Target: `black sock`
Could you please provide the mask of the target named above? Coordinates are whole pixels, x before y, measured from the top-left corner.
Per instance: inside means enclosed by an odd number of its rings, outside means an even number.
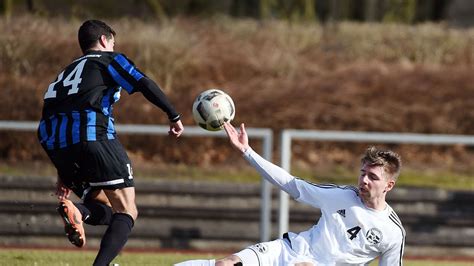
[[[100,248],[97,256],[94,262],[93,266],[102,266],[107,265],[116,257],[123,247],[127,241],[130,233],[134,224],[134,221],[130,215],[123,213],[116,213],[112,216],[112,220],[101,241]]]
[[[91,213],[89,210],[84,204],[80,203],[73,203],[75,206],[80,212],[82,216],[82,220],[84,221],[85,220],[89,217],[90,217]]]
[[[112,208],[102,203],[97,202],[93,201],[86,201],[82,204],[78,203],[73,204],[78,208],[81,213],[83,218],[82,218],[85,223],[92,225],[109,225],[111,221],[113,213]]]

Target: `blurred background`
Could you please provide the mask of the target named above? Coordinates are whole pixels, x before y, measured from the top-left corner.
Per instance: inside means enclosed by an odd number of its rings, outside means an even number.
[[[1,0],[0,5],[0,120],[39,121],[44,92],[62,68],[81,55],[77,40],[77,29],[85,19],[103,19],[117,32],[115,49],[126,54],[145,73],[158,83],[182,115],[184,126],[195,126],[191,112],[192,101],[202,91],[209,88],[222,88],[233,98],[237,110],[234,126],[244,122],[247,127],[269,128],[274,132],[273,161],[279,165],[279,133],[285,129],[302,129],[464,135],[474,135],[474,2],[466,0],[228,0],[215,1],[195,0],[125,0],[121,1],[63,0]],[[177,248],[238,247],[258,240],[258,190],[260,177],[230,148],[227,139],[204,137],[184,137],[175,142],[163,136],[139,135],[120,135],[120,139],[129,152],[137,180],[169,185],[168,194],[181,195],[175,199],[180,208],[196,208],[185,204],[206,191],[232,192],[226,186],[241,187],[242,193],[218,208],[232,206],[245,213],[249,206],[253,231],[243,237],[238,225],[233,228],[228,220],[222,222],[235,234],[206,237],[206,229],[190,226],[172,227],[180,213],[171,199],[142,198],[142,205],[150,207],[149,220],[156,213],[157,217],[169,208],[175,208],[176,213],[169,212],[170,225],[156,235],[167,240],[148,245]],[[437,239],[452,239],[435,245],[447,255],[455,250],[462,256],[473,256],[474,242],[465,238],[474,239],[474,210],[471,206],[474,187],[474,149],[468,145],[376,144],[394,150],[402,155],[404,166],[398,185],[405,192],[394,196],[395,204],[413,237],[407,240],[409,246],[430,247],[435,233]],[[3,214],[24,212],[28,225],[13,219],[3,232],[3,245],[13,245],[16,235],[30,235],[51,239],[56,232],[41,233],[45,228],[34,229],[27,209],[45,216],[55,199],[51,194],[55,171],[37,141],[35,132],[0,131],[0,171],[7,189],[21,189],[21,184],[38,182],[42,192],[18,192],[3,199]],[[292,173],[315,182],[354,184],[358,173],[359,156],[370,143],[293,141]],[[139,94],[123,95],[121,101],[115,105],[116,124],[165,125],[167,117]],[[316,214],[309,218],[295,218],[291,230],[302,230],[314,222]],[[32,208],[30,202],[42,197],[43,207]],[[432,249],[420,249],[410,255],[433,254]],[[212,197],[200,200],[209,207],[218,200]],[[239,202],[251,194],[257,197],[252,203]],[[258,152],[263,147],[260,140],[251,143]],[[182,220],[203,219],[188,213]],[[465,228],[452,236],[453,228]],[[19,205],[18,210],[9,209],[13,203]],[[419,206],[409,210],[404,204]],[[275,203],[271,210],[276,213],[278,207]],[[136,246],[147,246],[143,240]],[[181,186],[185,191],[171,189]],[[274,229],[271,237],[278,237]],[[422,225],[429,220],[430,226]]]

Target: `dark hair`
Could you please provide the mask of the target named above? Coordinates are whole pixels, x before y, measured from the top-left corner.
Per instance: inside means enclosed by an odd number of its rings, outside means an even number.
[[[387,173],[396,181],[400,173],[401,167],[402,166],[401,157],[396,153],[392,151],[388,150],[381,150],[376,148],[372,146],[367,149],[366,152],[362,158],[361,161],[362,164],[366,164],[372,166],[382,166]]]
[[[116,34],[114,30],[104,22],[97,20],[86,20],[81,26],[78,31],[78,38],[79,44],[83,53],[84,53],[95,45],[102,35],[105,35],[108,40]]]

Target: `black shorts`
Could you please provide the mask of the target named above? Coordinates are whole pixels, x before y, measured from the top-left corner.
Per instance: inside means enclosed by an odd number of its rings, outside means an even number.
[[[82,142],[60,149],[50,150],[46,150],[49,157],[57,169],[58,175],[65,185],[73,191],[78,197],[83,198],[88,191],[102,189],[117,189],[134,186],[132,169],[130,160],[127,155],[125,150],[118,140],[114,139],[112,140]]]

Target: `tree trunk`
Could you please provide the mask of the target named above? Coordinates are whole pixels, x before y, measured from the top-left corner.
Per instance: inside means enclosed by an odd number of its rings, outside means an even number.
[[[259,8],[260,12],[260,19],[264,20],[270,18],[271,16],[272,6],[274,2],[273,0],[260,0],[260,4]]]
[[[160,4],[160,0],[146,0],[147,3],[153,11],[153,12],[155,16],[160,22],[164,22],[168,19],[166,14],[161,3]]]
[[[304,20],[309,21],[314,21],[316,20],[315,5],[315,0],[304,0],[303,12],[303,16]]]
[[[372,22],[377,21],[377,0],[365,0],[365,4],[364,2],[365,7],[365,11],[364,20],[368,22]]]
[[[2,3],[1,7],[1,11],[6,20],[9,21],[12,13],[13,5],[13,0],[3,0]]]

